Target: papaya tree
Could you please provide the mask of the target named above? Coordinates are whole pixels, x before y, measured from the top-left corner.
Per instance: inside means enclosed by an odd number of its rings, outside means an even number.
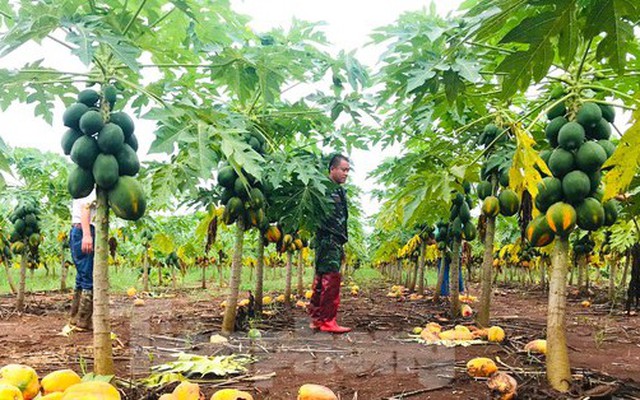
[[[508,99],[518,92],[524,92],[534,84],[544,84],[543,80],[561,82],[560,86],[551,87],[544,102],[532,108],[538,115],[528,123],[531,131],[545,113],[549,120],[545,128],[546,140],[551,149],[543,166],[539,162],[525,136],[516,134],[519,144],[513,159],[522,158],[528,166],[536,165],[546,177],[531,193],[536,200],[536,210],[547,215],[535,218],[526,230],[531,242],[548,243],[556,236],[552,256],[552,269],[549,285],[547,376],[551,386],[560,391],[568,391],[571,378],[565,330],[565,314],[568,236],[578,221],[581,229],[595,230],[605,222],[603,202],[627,188],[631,180],[628,171],[637,165],[637,154],[630,154],[630,147],[625,148],[626,160],[617,159],[623,152],[606,143],[611,135],[614,112],[608,97],[616,97],[634,109],[638,102],[619,88],[629,88],[626,76],[628,55],[638,51],[632,27],[640,18],[639,7],[612,2],[604,4],[572,2],[542,2],[514,8],[516,1],[509,1],[499,4],[490,2],[473,4],[465,16],[473,18],[495,6],[498,12],[468,28],[471,40],[493,49],[496,56],[496,73],[502,74],[500,98]],[[601,177],[601,168],[611,168],[604,178],[605,194],[597,194]],[[518,178],[523,169],[511,167],[510,178]],[[514,21],[514,25],[502,25],[506,19]]]
[[[30,41],[59,44],[62,52],[73,57],[88,67],[88,72],[78,73],[42,67],[37,60],[16,71],[2,70],[3,110],[14,100],[35,103],[35,114],[54,124],[52,105],[55,100],[61,100],[69,107],[63,119],[75,133],[67,132],[63,138],[63,148],[71,153],[70,144],[82,139],[85,149],[96,149],[89,135],[81,137],[76,133],[80,130],[93,131],[102,124],[111,120],[111,141],[101,140],[100,147],[103,155],[101,163],[113,165],[109,145],[117,145],[122,134],[132,149],[138,147],[134,137],[128,129],[131,121],[122,116],[121,126],[114,121],[122,115],[112,109],[119,92],[110,83],[126,91],[124,97],[131,100],[130,104],[139,110],[151,100],[164,104],[161,91],[140,86],[142,68],[157,68],[164,62],[172,62],[172,67],[179,63],[198,66],[202,52],[185,51],[185,44],[218,41],[230,43],[229,37],[221,34],[214,39],[203,29],[195,29],[192,34],[187,34],[189,24],[208,13],[212,20],[224,20],[229,28],[240,25],[236,16],[224,5],[197,11],[198,15],[187,5],[164,8],[160,5],[105,2],[98,7],[93,3],[66,0],[53,5],[41,3],[22,7],[8,7],[3,13],[3,19],[8,28],[2,36],[0,55],[6,56]],[[107,187],[111,176],[92,177],[98,180],[97,200],[98,206],[95,275],[96,290],[94,319],[95,371],[106,375],[113,372],[110,332],[108,324],[108,306],[106,278],[108,211]],[[89,175],[76,169],[72,182],[83,182],[81,193],[90,186]],[[81,162],[87,171],[92,157],[80,157],[89,153],[78,149],[72,158]],[[97,83],[103,85],[99,91],[79,90],[79,85]],[[150,53],[154,63],[150,65],[141,63],[140,58],[143,51]],[[81,104],[89,108],[85,103],[99,104],[99,110],[85,110]],[[79,121],[86,111],[91,115],[81,127]],[[118,159],[128,158],[134,166],[135,161],[130,151]],[[128,187],[136,186],[126,175],[120,181],[129,182]],[[125,191],[120,184],[109,190]],[[38,31],[24,27],[39,25]],[[139,197],[138,191],[126,191]],[[173,73],[162,74],[173,77]],[[113,128],[114,123],[120,130]],[[110,196],[113,205],[114,196]]]
[[[23,197],[19,199],[16,207],[9,217],[9,221],[14,225],[10,235],[11,248],[11,252],[20,256],[20,276],[16,298],[16,308],[19,312],[23,312],[25,308],[25,294],[26,270],[28,267],[35,268],[39,262],[39,246],[41,241],[40,214],[40,207],[36,199]]]

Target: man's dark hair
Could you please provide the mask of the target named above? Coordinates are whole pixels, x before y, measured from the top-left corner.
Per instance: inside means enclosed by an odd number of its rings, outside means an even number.
[[[335,154],[330,159],[328,167],[329,171],[331,171],[331,168],[336,167],[339,165],[342,160],[349,162],[350,162],[349,158],[341,154]]]

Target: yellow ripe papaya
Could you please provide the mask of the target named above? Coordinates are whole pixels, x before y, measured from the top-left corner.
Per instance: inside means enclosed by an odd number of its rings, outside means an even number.
[[[467,363],[467,372],[470,376],[475,377],[489,377],[494,373],[498,371],[498,369],[494,361],[488,358],[479,357],[471,360]]]
[[[22,392],[15,386],[11,384],[4,381],[0,381],[0,399],[5,400],[23,400]]]
[[[79,375],[70,369],[65,369],[52,372],[41,379],[42,390],[45,395],[56,392],[63,392],[69,387],[76,384],[80,383],[81,379]]]
[[[426,330],[430,331],[430,332],[438,334],[439,333],[442,331],[442,328],[438,323],[434,322],[430,322],[426,324],[425,329]]]
[[[465,326],[461,325],[456,325],[454,328],[455,331],[465,333],[471,333],[469,329]]]
[[[40,387],[38,376],[35,370],[29,366],[18,364],[10,364],[0,368],[0,380],[1,380],[18,388],[21,392],[24,400],[31,400],[39,393]]]
[[[514,398],[517,392],[517,381],[511,376],[503,372],[497,372],[488,380],[487,384],[490,390],[500,393],[499,400],[510,400]]]
[[[108,383],[97,381],[89,381],[87,382],[82,382],[66,389],[61,400],[121,400],[120,394],[116,388]]]
[[[536,340],[530,341],[530,342],[526,344],[524,350],[533,353],[545,354],[546,356],[547,350],[547,341],[543,339],[538,339]]]
[[[457,330],[446,330],[439,333],[439,338],[443,340],[449,340],[453,341],[458,340],[472,340],[473,336],[470,331],[467,330],[466,332],[461,330]]]
[[[438,333],[432,332],[426,329],[423,329],[420,333],[420,335],[421,339],[427,342],[434,342],[440,340]]]
[[[272,303],[272,299],[271,296],[264,296],[262,300],[262,303],[264,306],[269,305]]]
[[[210,400],[253,400],[252,395],[246,392],[234,389],[223,389],[218,391],[213,394]]]
[[[204,397],[201,394],[200,389],[198,384],[192,383],[187,381],[183,381],[174,389],[173,394],[176,400],[200,400]]]
[[[501,327],[497,326],[493,326],[488,329],[487,335],[488,341],[493,342],[502,342],[505,338],[505,333],[503,329]]]
[[[297,400],[337,400],[337,397],[332,390],[324,386],[315,384],[306,384],[301,386],[298,392]]]
[[[281,240],[282,234],[278,228],[278,227],[274,225],[270,225],[267,229],[265,233],[265,236],[267,240],[271,243],[276,243]]]
[[[177,400],[176,396],[172,393],[167,393],[162,395],[161,395],[159,399],[157,400]]]

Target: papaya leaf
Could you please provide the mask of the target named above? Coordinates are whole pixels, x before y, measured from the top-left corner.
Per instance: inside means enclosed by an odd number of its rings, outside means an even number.
[[[82,63],[88,66],[92,62],[97,46],[94,40],[94,36],[91,31],[91,24],[74,23],[63,21],[62,26],[68,29],[66,39],[69,43],[76,46],[70,51],[79,58]]]
[[[56,17],[45,13],[38,16],[28,16],[19,18],[16,23],[7,31],[0,35],[0,57],[4,57],[23,45],[32,40],[39,42],[56,28],[58,27],[59,21]]]
[[[254,177],[258,180],[262,179],[264,158],[258,153],[253,150],[250,145],[243,141],[239,135],[245,130],[231,129],[222,130],[216,127],[210,127],[221,142],[220,148],[225,157],[236,168],[236,172],[241,173],[240,168],[244,169],[247,173]]]
[[[525,19],[503,37],[500,43],[521,43],[530,45],[527,50],[523,50],[507,55],[495,70],[509,74],[503,79],[502,86],[503,90],[502,97],[509,98],[519,90],[525,91],[529,86],[532,80],[539,81],[545,77],[553,62],[555,53],[552,39],[556,38],[562,30],[568,13],[574,12],[573,8],[568,7],[561,13],[548,11]]]
[[[608,59],[611,67],[619,73],[623,72],[627,58],[627,51],[636,40],[634,35],[632,22],[637,23],[640,16],[640,7],[635,0],[603,0],[596,2],[587,2],[585,32],[587,38],[593,38],[604,32],[607,36],[598,44],[597,57]]]
[[[199,222],[196,228],[195,233],[196,237],[198,241],[203,241],[206,237],[209,226],[211,222],[216,216],[216,207],[209,207],[207,212]]]
[[[604,176],[605,192],[603,200],[605,201],[617,195],[625,192],[629,187],[637,171],[640,164],[640,108],[633,113],[633,123],[621,138],[612,156],[607,160],[603,166],[603,170],[609,169]]]
[[[157,233],[154,237],[151,243],[153,249],[160,252],[164,254],[168,254],[172,253],[175,249],[175,244],[172,238],[168,235],[164,233]]]
[[[538,169],[548,175],[552,175],[546,164],[540,157],[538,152],[533,148],[535,142],[528,132],[519,125],[515,125],[511,127],[515,135],[517,144],[509,174],[509,186],[521,197],[525,190],[529,192],[534,199],[538,194],[537,184],[542,181],[542,177]]]

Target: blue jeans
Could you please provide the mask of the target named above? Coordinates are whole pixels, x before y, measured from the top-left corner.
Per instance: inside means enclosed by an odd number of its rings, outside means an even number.
[[[449,280],[450,270],[450,260],[446,257],[445,264],[444,277],[440,295],[443,296],[449,296],[450,288]],[[460,262],[459,271],[459,291],[462,292],[464,291],[464,286],[462,272],[462,266]],[[440,258],[438,265],[438,272],[440,271],[441,265],[443,258]]]
[[[75,290],[93,290],[93,275],[94,255],[93,251],[87,254],[82,252],[82,229],[77,227],[73,227],[70,232],[70,247],[73,261],[77,270]],[[93,226],[91,226],[91,234],[95,247],[95,231]]]

